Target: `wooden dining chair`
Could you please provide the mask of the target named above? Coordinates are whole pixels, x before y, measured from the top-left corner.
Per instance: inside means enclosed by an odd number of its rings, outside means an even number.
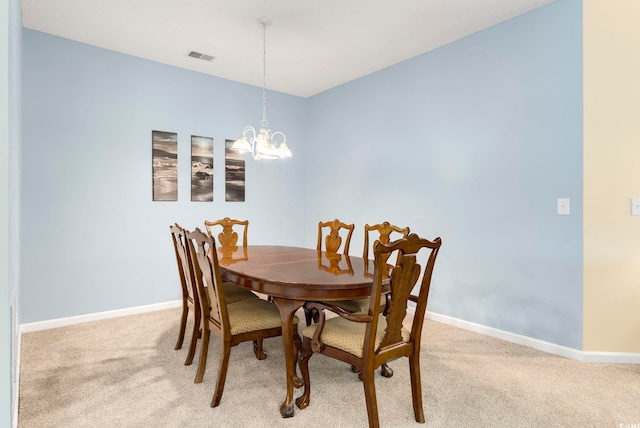
[[[329,253],[348,255],[352,235],[355,227],[354,224],[346,224],[335,218],[334,220],[325,222],[320,221],[318,225],[317,242],[317,250]],[[306,325],[310,325],[317,318],[317,314],[304,308]]]
[[[379,427],[379,423],[374,376],[375,369],[386,361],[408,356],[415,421],[425,423],[422,401],[420,366],[421,335],[434,266],[441,244],[440,237],[432,241],[411,234],[407,237],[386,244],[378,243],[374,249],[374,281],[367,313],[352,314],[327,303],[309,302],[304,305],[310,309],[318,310],[320,315],[318,323],[310,325],[302,331],[302,343],[298,360],[305,387],[304,392],[295,402],[301,410],[310,404],[310,387],[309,358],[317,352],[350,364],[358,369],[363,382],[369,427]],[[407,314],[409,301],[416,303],[410,329],[403,326]],[[395,253],[398,262],[390,270],[387,261]],[[327,310],[339,316],[328,319],[325,314]],[[387,286],[389,298],[383,305],[384,291]],[[418,262],[418,258],[426,260],[422,266]],[[419,285],[417,294],[411,293]]]
[[[193,326],[190,344],[185,363],[185,365],[191,365],[195,355],[198,339],[200,335],[201,314],[199,297],[197,290],[195,275],[192,264],[189,259],[189,248],[187,243],[186,230],[176,223],[170,227],[178,268],[182,291],[182,312],[178,338],[175,349],[181,349],[184,341],[186,326],[190,310],[193,314]],[[258,299],[257,295],[234,284],[224,281],[223,286],[227,295],[227,301],[230,303],[247,299]],[[197,377],[195,382],[198,383]]]
[[[185,332],[190,310],[193,314],[193,328],[189,350],[185,361],[185,365],[191,365],[195,353],[196,343],[198,338],[201,312],[200,311],[198,296],[194,283],[194,278],[190,263],[187,257],[187,245],[186,236],[183,228],[176,223],[174,225],[170,225],[170,229],[176,258],[182,293],[182,312],[179,330],[179,335],[175,347],[176,350],[181,349],[184,341]]]
[[[364,227],[364,238],[363,259],[369,259],[369,252],[378,242],[389,243],[392,235],[400,235],[399,237],[406,238],[410,231],[410,227],[399,227],[391,224],[387,221],[379,224],[375,224],[371,226],[367,223]],[[332,305],[336,306],[348,312],[355,313],[366,311],[369,306],[369,298],[363,299],[355,299],[332,302]],[[385,363],[381,365],[380,374],[384,377],[393,377],[393,370]],[[317,312],[305,309],[305,317],[308,325],[310,325],[310,320],[317,320],[318,316]],[[345,225],[337,220],[322,224],[326,227],[330,227],[331,231],[337,228],[338,230]],[[351,235],[349,233],[345,245],[347,253]],[[378,237],[372,241],[371,234],[376,232],[378,233]],[[318,245],[321,246],[321,235],[319,231]],[[334,240],[329,243],[335,245],[340,243]],[[368,263],[365,263],[365,274],[367,274]],[[352,366],[352,370],[357,373],[357,369]]]
[[[220,220],[208,221],[204,222],[207,233],[214,237],[212,228],[217,226],[222,228],[222,231],[217,235],[216,240],[218,247],[223,254],[229,253],[231,255],[239,249],[238,245],[239,237],[237,231],[234,231],[234,226],[239,226],[238,229],[242,231],[242,247],[245,255],[248,242],[248,232],[249,220],[237,220],[226,217]]]
[[[197,229],[193,232],[187,231],[190,258],[196,277],[197,291],[201,302],[202,336],[201,350],[198,365],[197,380],[201,381],[205,371],[209,339],[211,331],[221,339],[221,351],[216,386],[210,407],[218,406],[222,397],[230,356],[231,347],[243,342],[253,341],[254,351],[259,361],[267,357],[260,345],[263,339],[282,335],[280,312],[274,303],[261,299],[248,299],[233,303],[228,303],[220,274],[215,239]],[[297,332],[298,317],[294,321],[294,342],[297,353],[301,340]]]
[[[378,242],[386,244],[398,238],[406,238],[410,232],[410,227],[400,227],[390,224],[387,220],[382,223],[371,225],[366,224],[364,227],[364,239],[363,258],[368,259],[369,257],[369,251],[373,249]],[[370,235],[377,232],[378,235],[376,239],[372,241]]]
[[[214,237],[219,247],[219,263],[224,266],[233,263],[234,261],[247,260],[248,256],[247,254],[248,232],[249,220],[237,220],[226,217],[220,220],[208,221],[203,221],[208,234]],[[257,295],[230,282],[225,281],[225,290],[228,303],[249,298],[257,297]],[[241,230],[242,236],[242,247],[238,246],[239,240],[239,234],[234,230],[234,226],[238,226],[238,230]],[[216,238],[214,235],[214,228],[221,229]],[[239,255],[235,254],[242,248],[242,253]]]
[[[369,251],[373,249],[378,242],[386,244],[390,242],[393,234],[394,239],[401,238],[406,238],[410,232],[410,227],[400,227],[390,224],[387,220],[382,223],[371,225],[365,223],[364,230],[364,238],[363,259],[369,259]],[[359,299],[357,300],[352,300],[336,302],[335,305],[349,312],[356,313],[366,311],[369,305],[369,299]],[[393,370],[389,367],[387,363],[381,364],[380,373],[381,375],[388,378],[393,376]],[[371,235],[377,232],[377,238],[371,239]],[[367,275],[368,264],[365,263],[365,275]],[[353,372],[357,372],[356,367],[352,367]],[[368,275],[374,276],[372,273]]]
[[[318,231],[317,250],[326,252],[348,254],[352,235],[355,227],[354,224],[347,224],[342,222],[335,218],[334,220],[325,222],[319,222],[318,227]]]
[[[409,235],[410,229],[408,226],[403,228],[392,225],[386,221],[379,224],[375,224],[371,226],[367,224],[364,227],[364,240],[363,259],[369,259],[369,251],[379,242],[390,243],[392,235],[398,235],[393,238],[405,238]],[[334,304],[349,312],[355,313],[367,310],[369,305],[369,299],[357,299],[335,302]],[[393,372],[382,372],[383,376],[390,377]],[[373,241],[370,235],[377,232],[378,236]],[[365,274],[373,277],[373,275],[367,273],[368,264],[365,263]]]

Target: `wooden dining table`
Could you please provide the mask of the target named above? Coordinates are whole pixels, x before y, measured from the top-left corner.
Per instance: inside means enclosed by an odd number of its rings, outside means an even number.
[[[233,282],[244,288],[271,296],[279,310],[282,322],[282,334],[286,367],[286,396],[280,407],[280,414],[285,418],[294,416],[294,407],[293,394],[296,375],[296,358],[294,346],[294,314],[306,301],[334,301],[366,298],[370,296],[373,279],[373,261],[355,257],[311,249],[287,246],[250,246],[237,258],[225,256],[218,249],[220,270],[222,279]]]

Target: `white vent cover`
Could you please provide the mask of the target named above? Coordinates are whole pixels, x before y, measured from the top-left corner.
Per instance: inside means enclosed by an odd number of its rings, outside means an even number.
[[[190,51],[188,54],[189,57],[193,57],[194,58],[203,60],[207,61],[211,61],[214,57],[210,55],[203,54],[195,51]]]

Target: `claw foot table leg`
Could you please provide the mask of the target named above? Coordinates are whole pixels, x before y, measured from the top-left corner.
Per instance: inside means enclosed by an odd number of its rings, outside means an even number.
[[[300,301],[274,297],[273,299],[277,306],[281,315],[282,327],[282,334],[285,358],[287,386],[286,397],[280,406],[280,413],[283,418],[294,417],[293,391],[296,384],[297,373],[296,372],[296,366],[297,356],[295,350],[294,327],[293,318],[296,311],[301,307],[304,302]],[[299,333],[295,332],[296,336]]]

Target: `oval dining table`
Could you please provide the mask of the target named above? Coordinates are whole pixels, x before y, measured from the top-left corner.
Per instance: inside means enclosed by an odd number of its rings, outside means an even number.
[[[296,373],[296,357],[294,349],[294,314],[306,301],[335,301],[366,298],[370,296],[373,279],[373,261],[355,257],[311,249],[287,246],[250,246],[245,247],[242,256],[232,257],[225,255],[218,248],[220,272],[222,279],[235,283],[244,288],[271,296],[279,310],[282,323],[282,334],[286,367],[287,390],[285,399],[280,406],[280,412],[283,418],[294,416],[293,392]]]

